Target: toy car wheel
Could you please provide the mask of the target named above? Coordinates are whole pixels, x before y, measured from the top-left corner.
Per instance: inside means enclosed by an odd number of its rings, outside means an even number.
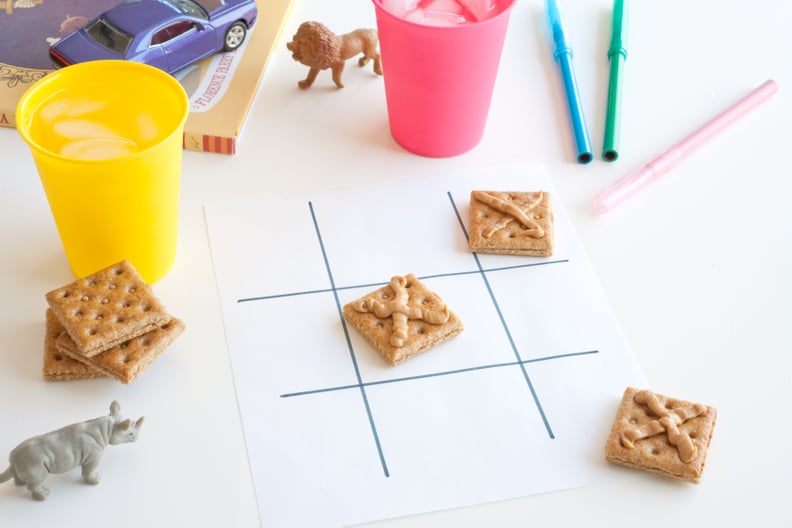
[[[224,51],[232,51],[240,47],[246,38],[247,28],[243,22],[236,22],[230,26],[226,32],[224,42]]]

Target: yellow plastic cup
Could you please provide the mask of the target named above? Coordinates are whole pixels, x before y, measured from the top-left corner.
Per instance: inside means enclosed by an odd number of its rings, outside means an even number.
[[[71,269],[78,279],[125,259],[129,260],[148,283],[155,283],[169,272],[176,258],[183,137],[183,127],[189,111],[188,96],[176,79],[163,71],[140,63],[110,60],[75,64],[48,74],[25,92],[16,109],[17,129],[30,148]]]

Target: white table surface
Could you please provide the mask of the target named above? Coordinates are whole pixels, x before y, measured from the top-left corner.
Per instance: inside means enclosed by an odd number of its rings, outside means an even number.
[[[307,70],[292,60],[284,45],[303,20],[320,20],[339,33],[376,24],[370,0],[299,0],[265,77],[236,156],[185,152],[178,262],[154,290],[170,311],[187,322],[188,330],[131,386],[108,380],[48,383],[40,377],[46,291],[73,281],[28,150],[14,129],[0,129],[0,248],[0,452],[7,452],[25,438],[71,423],[106,414],[111,399],[120,400],[123,414],[148,418],[137,444],[109,447],[100,469],[105,478],[97,488],[81,485],[78,472],[50,478],[50,500],[40,504],[8,482],[0,486],[0,526],[255,527],[260,524],[227,350],[203,214],[204,203],[419,178],[456,169],[519,163],[541,163],[546,167],[653,390],[716,406],[718,419],[702,484],[691,485],[646,474],[628,481],[374,523],[377,527],[580,526],[790,526],[792,513],[788,506],[792,388],[792,279],[791,181],[789,163],[792,75],[792,3],[766,0],[632,2],[620,160],[609,164],[600,159],[605,106],[611,3],[606,0],[565,0],[562,5],[596,160],[587,166],[576,165],[561,84],[548,42],[542,1],[520,0],[513,11],[485,137],[473,151],[451,159],[427,159],[404,152],[389,136],[382,80],[350,63],[344,75],[345,89],[335,89],[325,71],[308,92],[295,87]],[[703,146],[662,179],[605,217],[594,216],[588,204],[595,193],[679,140],[770,77],[782,88],[772,99]]]

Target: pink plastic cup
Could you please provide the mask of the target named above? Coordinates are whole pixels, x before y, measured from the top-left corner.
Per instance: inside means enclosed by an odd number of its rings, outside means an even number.
[[[468,151],[477,145],[483,136],[511,10],[517,0],[498,0],[496,13],[492,17],[476,22],[444,26],[425,25],[407,20],[383,6],[384,0],[373,0],[378,27],[389,124],[392,136],[404,149],[419,155],[438,158],[455,156]]]

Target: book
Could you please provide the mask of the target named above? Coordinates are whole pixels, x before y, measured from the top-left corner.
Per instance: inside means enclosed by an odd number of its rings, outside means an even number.
[[[278,43],[296,0],[257,0],[259,10],[257,21],[241,47],[232,52],[221,52],[200,61],[174,74],[184,87],[190,99],[190,114],[185,125],[183,148],[190,150],[228,154],[235,154],[240,136],[270,59]],[[15,127],[14,114],[18,101],[30,86],[53,70],[48,51],[50,44],[70,32],[80,28],[102,12],[118,4],[118,0],[0,0],[0,126]]]

